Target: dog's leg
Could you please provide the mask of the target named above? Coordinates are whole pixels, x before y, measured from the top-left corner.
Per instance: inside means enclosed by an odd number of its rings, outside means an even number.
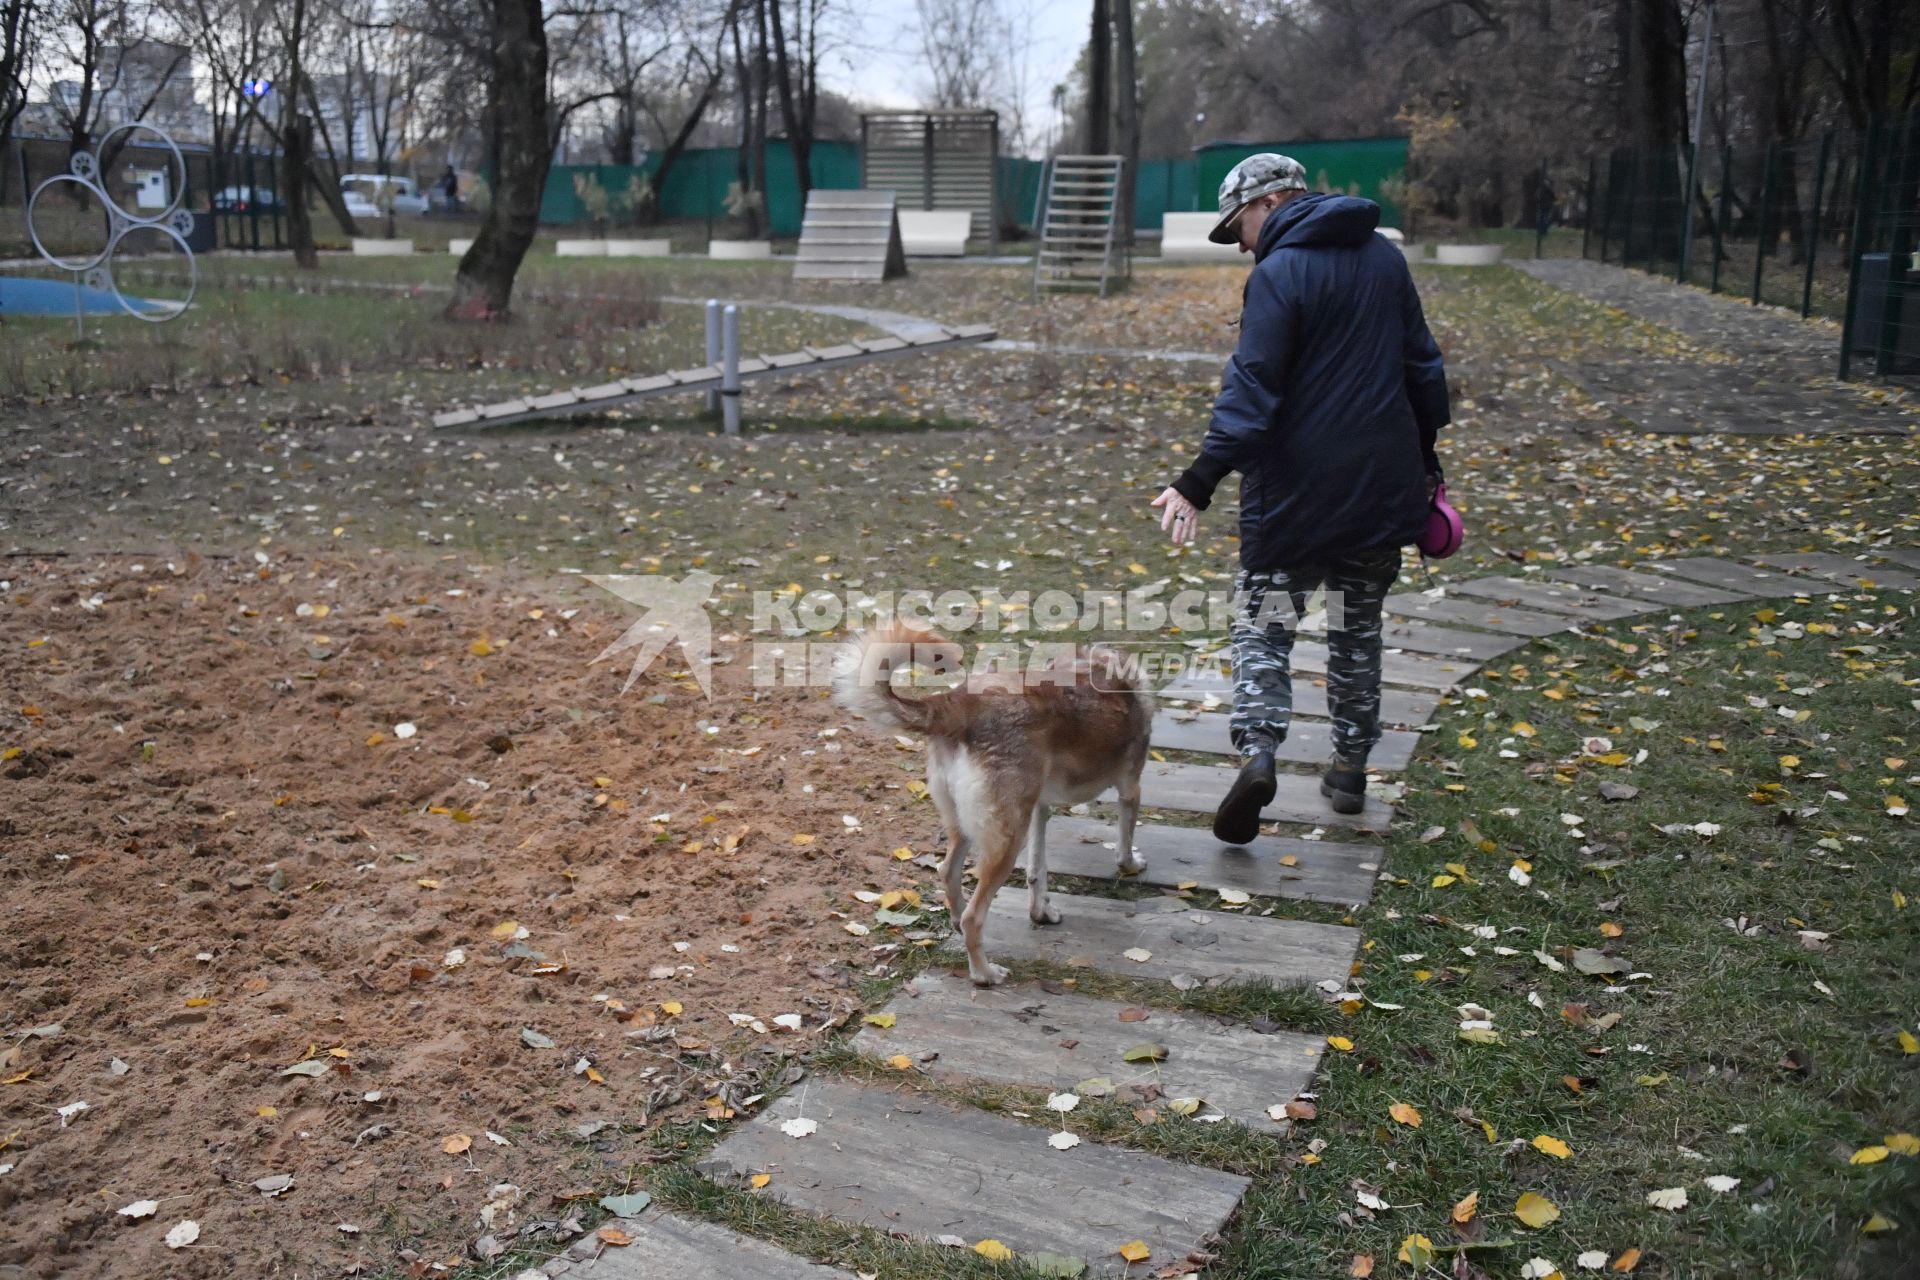
[[[1027,849],[1027,871],[1030,893],[1029,916],[1034,925],[1051,925],[1061,922],[1061,913],[1049,905],[1045,853],[1045,829],[1050,816],[1050,808],[1044,803],[1036,803],[1029,821]]]
[[[1005,980],[1008,970],[987,960],[983,945],[985,919],[995,894],[1005,883],[1014,868],[1025,827],[1023,812],[995,816],[977,834],[976,887],[962,914],[961,930],[967,954],[970,979],[978,986],[997,985]]]
[[[1133,839],[1141,802],[1139,779],[1137,775],[1119,786],[1119,812],[1117,850],[1118,854],[1118,872],[1134,876],[1147,868],[1147,859],[1134,849]]]
[[[964,835],[956,825],[949,824],[947,828],[948,849],[939,870],[944,882],[946,899],[950,919],[957,924],[965,908],[964,883],[964,868],[970,847]]]

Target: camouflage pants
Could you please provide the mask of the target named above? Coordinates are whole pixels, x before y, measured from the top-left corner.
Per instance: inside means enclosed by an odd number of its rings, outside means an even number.
[[[1381,735],[1379,725],[1383,602],[1399,572],[1402,553],[1396,547],[1374,549],[1318,564],[1293,566],[1266,572],[1241,571],[1236,581],[1236,596],[1240,602],[1232,628],[1234,699],[1229,728],[1234,748],[1243,755],[1276,748],[1287,737],[1292,715],[1291,658],[1297,625],[1312,591],[1324,584],[1327,591],[1327,691],[1335,755],[1343,761],[1362,765]]]

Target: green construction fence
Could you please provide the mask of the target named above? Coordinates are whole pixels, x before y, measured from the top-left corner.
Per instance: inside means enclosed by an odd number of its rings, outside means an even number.
[[[1409,141],[1403,136],[1318,142],[1215,143],[1196,149],[1194,157],[1142,161],[1136,182],[1135,225],[1140,231],[1159,230],[1165,213],[1215,209],[1218,185],[1234,164],[1249,155],[1270,150],[1289,155],[1303,163],[1313,189],[1356,193],[1383,205],[1383,225],[1400,226],[1401,208],[1384,194],[1389,184],[1405,176]],[[691,148],[678,159],[660,196],[659,217],[676,220],[717,220],[727,217],[726,193],[737,177],[737,148]],[[611,197],[611,221],[626,222],[622,201],[635,173],[652,174],[660,161],[656,154],[643,165],[554,165],[540,206],[542,223],[571,226],[592,220],[575,188],[575,174],[592,173]],[[1004,156],[999,159],[998,178],[1001,226],[1031,231],[1045,171],[1044,161]],[[797,237],[803,214],[792,154],[783,139],[767,142],[767,209],[772,236]],[[854,189],[860,186],[860,156],[856,142],[817,140],[809,154],[813,187],[823,189]]]

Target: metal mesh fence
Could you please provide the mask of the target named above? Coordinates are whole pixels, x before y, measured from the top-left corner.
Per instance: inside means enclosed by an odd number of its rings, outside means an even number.
[[[1585,247],[1586,256],[1662,274],[1699,287],[1842,322],[1844,331],[1839,374],[1869,370],[1882,375],[1920,373],[1920,262],[1914,255],[1920,226],[1920,113],[1901,119],[1873,122],[1865,132],[1837,131],[1791,144],[1705,150],[1696,159],[1683,149],[1615,152],[1592,163],[1593,200]]]

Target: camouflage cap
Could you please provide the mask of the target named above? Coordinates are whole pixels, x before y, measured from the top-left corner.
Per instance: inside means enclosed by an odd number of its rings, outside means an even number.
[[[1261,153],[1243,159],[1225,177],[1219,191],[1219,219],[1209,235],[1209,241],[1220,244],[1236,244],[1238,237],[1233,224],[1245,206],[1255,199],[1273,192],[1308,189],[1304,167],[1292,158],[1274,153]]]

